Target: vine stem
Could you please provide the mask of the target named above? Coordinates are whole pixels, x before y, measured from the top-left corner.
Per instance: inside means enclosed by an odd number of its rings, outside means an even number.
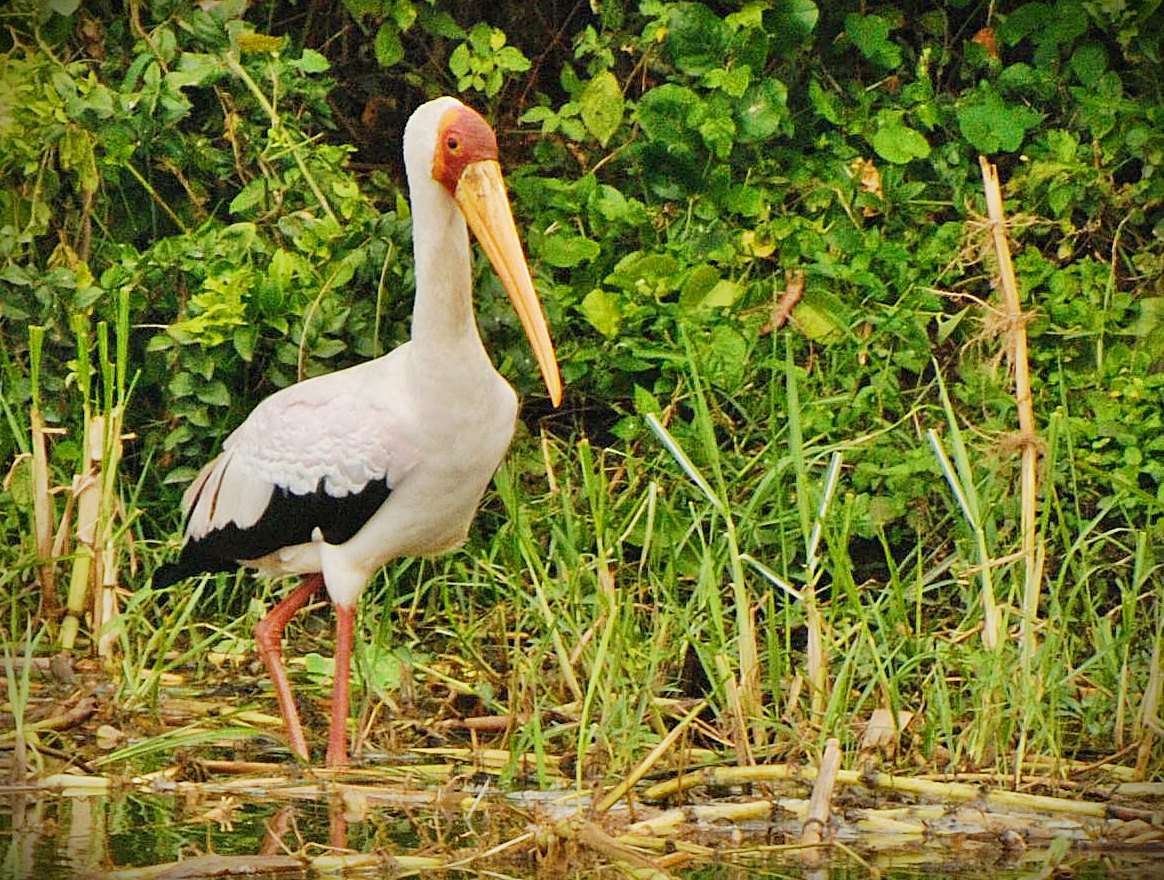
[[[289,137],[285,126],[276,108],[233,54],[227,53],[224,57],[227,68],[242,80],[269,118],[271,125],[272,136],[291,154],[304,178],[321,207],[332,221],[339,223],[339,219],[331,207],[314,176],[307,167],[300,150],[301,145],[296,143]]]

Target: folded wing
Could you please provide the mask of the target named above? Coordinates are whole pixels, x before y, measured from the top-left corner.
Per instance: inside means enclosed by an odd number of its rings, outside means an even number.
[[[155,574],[155,586],[205,571],[222,571],[317,538],[337,545],[351,539],[387,500],[392,490],[413,469],[419,456],[401,408],[352,391],[360,384],[337,380],[338,372],[289,387],[262,402],[224,444],[222,453],[203,468],[184,496],[183,507],[187,514],[186,541],[178,561]]]

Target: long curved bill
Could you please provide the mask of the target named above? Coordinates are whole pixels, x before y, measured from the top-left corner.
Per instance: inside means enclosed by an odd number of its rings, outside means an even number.
[[[457,183],[455,199],[471,230],[480,243],[509,296],[529,340],[552,402],[556,406],[561,402],[562,388],[558,365],[547,324],[519,239],[506,191],[499,163],[494,160],[480,160],[466,166]]]

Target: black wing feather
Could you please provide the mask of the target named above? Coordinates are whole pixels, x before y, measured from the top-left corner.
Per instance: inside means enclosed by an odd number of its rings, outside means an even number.
[[[244,529],[232,523],[185,544],[177,560],[162,566],[154,573],[154,587],[163,587],[200,573],[235,570],[243,561],[258,559],[283,548],[310,542],[317,527],[329,544],[341,544],[352,538],[386,501],[391,491],[386,480],[374,480],[358,492],[339,497],[326,493],[322,480],[313,492],[301,494],[276,486],[258,522]]]

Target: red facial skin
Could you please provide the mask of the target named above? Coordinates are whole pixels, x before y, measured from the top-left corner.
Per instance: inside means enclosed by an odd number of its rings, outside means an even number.
[[[448,110],[439,124],[436,149],[433,161],[432,177],[444,186],[451,195],[455,195],[457,185],[464,170],[468,165],[478,161],[499,159],[495,133],[482,116],[467,106]]]

